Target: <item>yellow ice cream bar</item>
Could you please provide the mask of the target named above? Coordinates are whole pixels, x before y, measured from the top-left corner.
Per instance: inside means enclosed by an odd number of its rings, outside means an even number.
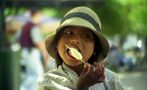
[[[85,62],[83,60],[82,54],[75,48],[71,47],[69,47],[66,45],[65,45],[70,51],[72,56],[76,59],[83,62],[84,64]]]
[[[72,56],[78,60],[82,60],[82,55],[81,54],[77,49],[73,48],[69,48],[70,52],[71,52]]]

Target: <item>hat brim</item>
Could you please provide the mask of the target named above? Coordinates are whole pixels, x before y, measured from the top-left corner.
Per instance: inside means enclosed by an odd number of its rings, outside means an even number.
[[[51,33],[53,34],[48,35],[45,40],[45,46],[47,51],[50,55],[51,57],[55,58],[54,46],[53,48],[52,45],[54,40],[55,34],[56,33]]]

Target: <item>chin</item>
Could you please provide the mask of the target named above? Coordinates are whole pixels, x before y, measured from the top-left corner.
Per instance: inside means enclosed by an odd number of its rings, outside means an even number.
[[[80,62],[78,63],[68,63],[67,65],[72,67],[76,67],[83,64],[84,63]]]

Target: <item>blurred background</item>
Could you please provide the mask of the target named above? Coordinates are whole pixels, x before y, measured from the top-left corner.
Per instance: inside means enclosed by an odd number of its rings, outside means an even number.
[[[39,27],[44,38],[49,34],[54,33],[59,24],[61,19],[66,12],[72,8],[76,6],[87,6],[93,9],[99,16],[101,20],[102,26],[102,31],[108,39],[111,47],[108,56],[104,62],[105,66],[110,69],[118,73],[123,85],[125,86],[126,90],[146,90],[147,86],[147,28],[147,0],[1,0],[0,3],[0,90],[26,90],[24,89],[20,89],[22,83],[25,78],[25,69],[24,71],[25,66],[22,67],[22,65],[20,62],[20,54],[21,48],[19,44],[15,39],[16,33],[21,30],[21,29],[26,22],[30,20],[30,14],[29,9],[36,7],[40,9],[42,14],[40,24],[39,22]],[[54,62],[52,58],[49,58],[48,69],[54,68]]]

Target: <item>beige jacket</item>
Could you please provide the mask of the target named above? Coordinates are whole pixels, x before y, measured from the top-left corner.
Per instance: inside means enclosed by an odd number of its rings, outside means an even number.
[[[48,72],[38,79],[37,84],[37,90],[75,90],[75,89],[77,82],[78,78],[79,78],[77,74],[72,70],[64,64],[58,67],[58,68]],[[89,87],[89,90],[124,90],[123,86],[122,86],[120,81],[116,74],[116,73],[113,72],[108,69],[105,68],[105,81],[102,83],[98,83],[94,85]]]

